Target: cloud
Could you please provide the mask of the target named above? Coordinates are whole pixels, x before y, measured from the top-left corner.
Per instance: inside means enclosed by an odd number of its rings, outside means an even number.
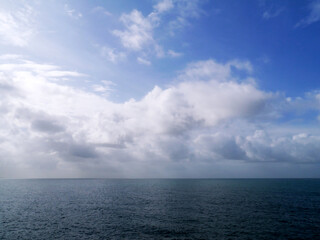
[[[151,62],[143,58],[139,57],[138,56],[137,61],[141,64],[143,64],[149,66],[151,65]]]
[[[48,120],[35,120],[35,121],[31,123],[32,129],[42,132],[47,132],[51,133],[60,132],[64,130],[64,128],[58,124],[55,123]]]
[[[104,8],[100,6],[98,6],[94,8],[90,11],[93,13],[101,13],[106,16],[112,16],[112,13],[111,13]]]
[[[82,13],[74,9],[70,8],[68,4],[65,4],[64,7],[65,13],[70,17],[77,20],[81,18],[82,18],[83,14],[82,16]]]
[[[284,99],[258,89],[255,82],[246,80],[254,70],[249,62],[237,60],[221,63],[211,60],[190,63],[177,77],[176,83],[164,88],[156,86],[140,100],[131,100],[121,103],[110,102],[106,97],[93,93],[91,88],[86,90],[67,85],[65,81],[52,80],[49,73],[60,68],[53,65],[36,63],[16,58],[11,65],[1,64],[0,92],[3,97],[0,100],[0,153],[1,177],[39,177],[43,176],[66,177],[160,177],[204,176],[220,176],[216,168],[223,168],[226,174],[233,170],[236,177],[238,163],[250,168],[254,162],[262,165],[270,162],[292,164],[319,164],[317,152],[320,146],[320,133],[314,129],[304,130],[297,128],[290,129],[277,126],[275,119],[268,117],[269,111],[280,111],[268,107],[273,100],[281,104]],[[242,79],[236,74],[240,70],[249,76]],[[314,93],[312,98],[319,107],[318,93]],[[102,82],[101,86],[107,88],[111,82]],[[96,85],[99,94],[101,89]],[[64,78],[56,75],[55,78]]]
[[[282,110],[277,110],[283,112],[288,112],[293,113],[299,116],[302,116],[307,113],[311,111],[318,111],[320,110],[320,106],[319,95],[320,97],[319,91],[315,90],[315,91],[308,92],[303,95],[305,96],[293,97],[287,97],[280,105],[278,102],[277,108]]]
[[[194,19],[198,18],[206,12],[200,8],[201,2],[200,0],[181,0],[176,2],[176,6],[174,14],[175,17],[168,22],[170,23],[168,23],[171,35],[175,35],[176,30],[180,30],[186,26],[190,25],[190,19]]]
[[[169,21],[166,21],[170,32],[174,31],[174,28],[179,28],[187,23],[187,18],[200,16],[200,11],[198,7],[198,1],[180,1],[174,2],[170,0],[163,0],[153,6],[153,11],[145,17],[141,12],[135,9],[129,14],[125,13],[121,15],[120,20],[124,24],[124,29],[121,30],[117,29],[112,31],[113,35],[119,37],[123,47],[130,51],[143,53],[143,55],[149,55],[153,54],[159,58],[167,56],[174,57],[178,57],[183,54],[171,50],[165,51],[155,36],[155,30],[161,26],[163,15],[172,11],[174,14],[169,15]]]
[[[218,63],[213,60],[207,60],[205,61],[199,61],[188,64],[187,68],[182,71],[179,78],[185,80],[205,80],[216,79],[216,81],[223,81],[230,80],[232,72],[232,68],[239,69],[237,70],[242,70],[250,74],[253,70],[251,63],[247,61],[232,60],[224,64]]]
[[[33,10],[30,6],[24,6],[17,10],[13,11],[2,9],[0,12],[0,39],[4,44],[17,46],[19,47],[23,47],[27,46],[29,42],[35,33],[34,25],[32,20],[34,15]]]
[[[280,15],[284,10],[284,8],[277,8],[279,9],[274,9],[266,10],[264,11],[262,16],[264,20],[265,19],[268,20],[272,18],[274,18]]]
[[[111,81],[102,80],[101,83],[102,84],[94,84],[92,87],[95,92],[103,94],[104,96],[108,96],[108,94],[114,90],[113,88],[116,84]]]
[[[14,59],[13,57],[8,58],[8,55],[4,55],[0,56],[0,61],[4,60],[5,62],[6,63],[0,64],[0,71],[6,72],[10,72],[14,73],[14,72],[18,75],[22,73],[26,73],[27,74],[31,72],[39,76],[52,80],[60,79],[61,80],[65,80],[69,77],[85,77],[86,75],[82,73],[80,73],[76,71],[68,71],[62,70],[59,66],[48,64],[39,64],[32,61],[26,60],[25,60],[20,56],[18,55],[14,55]],[[10,63],[9,64],[8,60],[16,60],[19,62]]]
[[[3,54],[5,55],[0,55],[0,60],[10,60],[19,59],[23,57],[21,55],[13,54]]]
[[[165,1],[157,2],[159,3],[154,6],[155,12],[161,13],[169,10],[173,8],[174,6],[172,0],[163,0]]]
[[[152,32],[153,28],[152,23],[149,19],[144,17],[141,12],[137,10],[133,10],[130,14],[123,14],[119,20],[125,25],[125,30],[121,31],[122,30],[114,30],[113,33],[114,35],[119,37],[124,47],[132,50],[137,51],[141,50],[144,45],[152,43],[154,41]]]
[[[212,135],[200,135],[196,140],[197,149],[200,149],[198,158],[211,159],[218,159],[222,160],[225,159],[252,162],[287,162],[296,164],[301,163],[319,163],[320,159],[316,154],[316,150],[320,145],[320,137],[314,135],[302,133],[298,134],[291,134],[288,136],[270,136],[266,130],[257,130],[250,134],[238,133],[236,136],[225,133],[221,131]]]
[[[179,57],[183,55],[182,53],[176,52],[172,50],[168,50],[168,55],[174,58],[175,58]]]
[[[320,2],[319,0],[315,0],[310,3],[308,7],[310,12],[309,11],[309,15],[298,22],[295,26],[296,27],[304,27],[311,24],[319,21],[320,19]]]
[[[110,48],[105,46],[104,46],[100,48],[100,54],[108,60],[114,63],[116,63],[125,60],[127,56],[125,52],[119,51],[118,51],[115,49]]]

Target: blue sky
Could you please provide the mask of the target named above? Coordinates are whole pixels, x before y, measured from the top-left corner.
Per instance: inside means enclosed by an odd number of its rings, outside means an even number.
[[[203,1],[163,0],[159,1],[4,1],[0,3],[0,69],[1,73],[0,92],[2,96],[0,110],[2,115],[0,137],[0,177],[318,177],[320,140],[319,122],[320,118],[319,68],[320,38],[320,1]]]

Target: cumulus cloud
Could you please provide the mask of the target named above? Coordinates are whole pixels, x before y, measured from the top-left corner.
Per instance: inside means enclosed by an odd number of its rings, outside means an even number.
[[[320,136],[305,133],[295,134],[290,133],[289,135],[285,136],[273,135],[272,137],[266,130],[256,130],[250,134],[244,134],[243,132],[235,134],[227,134],[222,131],[211,135],[206,134],[198,136],[195,143],[198,148],[198,158],[209,159],[232,160],[252,162],[282,162],[298,164],[299,163],[319,163],[320,158],[317,155],[317,149],[320,145]]]
[[[114,35],[119,37],[124,47],[134,51],[138,51],[142,49],[142,47],[148,44],[152,44],[154,42],[153,35],[153,24],[151,19],[144,17],[141,12],[135,9],[129,14],[123,14],[119,20],[125,25],[125,30],[114,30],[113,33]]]
[[[155,34],[155,30],[161,26],[163,15],[172,12],[172,14],[167,18],[171,19],[167,23],[167,30],[164,29],[160,32],[168,31],[172,33],[178,28],[180,28],[188,24],[187,18],[198,17],[200,14],[199,5],[198,1],[179,1],[175,2],[171,0],[162,0],[153,6],[153,11],[146,16],[136,9],[133,10],[129,13],[125,13],[121,15],[120,20],[124,24],[124,29],[116,29],[112,31],[113,35],[119,37],[123,47],[129,50],[137,53],[141,52],[145,55],[154,55],[159,58],[168,56],[171,57],[177,57],[182,56],[182,53],[176,52],[172,50],[164,51]]]
[[[250,74],[253,70],[249,62],[239,60],[222,63],[210,60],[191,63],[179,73],[176,84],[163,88],[156,86],[140,100],[132,99],[123,103],[114,103],[102,96],[67,85],[62,81],[53,81],[49,73],[57,69],[57,66],[36,63],[20,59],[10,65],[0,64],[2,74],[0,80],[0,89],[2,97],[0,101],[0,111],[2,116],[0,120],[0,177],[39,177],[43,176],[68,177],[161,177],[201,176],[205,172],[209,177],[220,176],[217,170],[218,166],[225,168],[229,167],[236,171],[237,164],[265,163],[270,162],[302,164],[320,163],[316,153],[320,146],[320,137],[316,133],[288,131],[284,134],[275,134],[272,130],[275,126],[271,119],[264,119],[270,110],[267,106],[270,101],[274,101],[274,94],[259,90],[253,81],[237,77],[235,69]],[[64,78],[56,73],[55,78]],[[96,86],[97,93],[102,90]]]

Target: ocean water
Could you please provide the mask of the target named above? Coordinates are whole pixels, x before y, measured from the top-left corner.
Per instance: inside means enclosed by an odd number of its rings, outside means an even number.
[[[214,179],[147,179],[139,180],[77,179],[43,180],[0,180],[0,239],[30,239],[34,240],[41,239],[241,239],[310,239],[315,240],[320,238],[320,179],[314,179]]]

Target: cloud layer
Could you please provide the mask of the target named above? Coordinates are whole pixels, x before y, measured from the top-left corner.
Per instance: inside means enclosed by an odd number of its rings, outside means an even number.
[[[9,63],[1,64],[0,91],[1,95],[0,104],[0,177],[7,177],[189,177],[243,176],[236,170],[240,163],[243,169],[270,163],[285,164],[320,164],[317,151],[320,147],[320,136],[303,131],[289,129],[281,133],[271,130],[276,128],[274,121],[283,109],[278,106],[282,104],[286,109],[300,101],[311,101],[319,108],[319,96],[316,92],[309,100],[286,100],[273,93],[267,93],[258,89],[250,74],[253,70],[250,62],[235,60],[222,64],[212,60],[190,63],[177,77],[176,84],[163,88],[156,86],[140,100],[132,100],[122,103],[114,103],[99,95],[72,86],[72,79],[79,81],[86,76],[77,72],[67,71],[54,65],[33,63],[17,56]],[[237,77],[236,71],[242,71],[246,76],[243,80]],[[223,169],[224,175],[220,175],[219,169]]]

